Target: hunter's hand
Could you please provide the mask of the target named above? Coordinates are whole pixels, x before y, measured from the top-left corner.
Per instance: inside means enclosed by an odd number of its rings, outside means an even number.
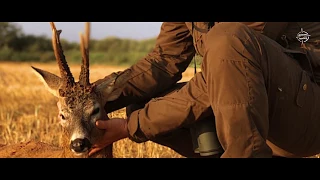
[[[89,156],[111,144],[117,141],[128,137],[127,124],[127,120],[122,118],[115,118],[105,121],[101,121],[103,120],[96,121],[96,127],[100,129],[105,130],[103,137],[94,144],[93,144],[91,150],[90,148]]]

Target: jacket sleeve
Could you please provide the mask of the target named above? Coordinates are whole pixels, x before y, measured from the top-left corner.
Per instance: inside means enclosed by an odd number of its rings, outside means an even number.
[[[132,74],[122,93],[118,99],[111,102],[107,102],[105,108],[107,113],[112,112],[133,103],[146,102],[159,93],[169,88],[170,87],[182,78],[182,74],[189,65],[195,53],[192,36],[191,33],[184,22],[164,22],[161,27],[160,32],[156,40],[155,48],[143,58],[135,64],[131,66]]]
[[[172,91],[170,91],[166,94],[160,97],[154,98],[145,104],[143,108],[138,107],[128,114],[128,123],[127,123],[129,139],[135,142],[139,143],[154,139],[167,133],[179,128],[188,128],[194,123],[199,120],[213,115],[212,109],[207,97],[205,81],[201,72],[197,72],[193,78],[184,85],[182,84],[172,87]]]

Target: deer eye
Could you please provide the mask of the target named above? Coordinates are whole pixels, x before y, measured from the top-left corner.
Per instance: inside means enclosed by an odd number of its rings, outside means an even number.
[[[92,113],[91,115],[96,115],[98,112],[99,114],[100,108],[95,108]]]
[[[59,114],[60,119],[65,120],[65,116],[63,114]]]

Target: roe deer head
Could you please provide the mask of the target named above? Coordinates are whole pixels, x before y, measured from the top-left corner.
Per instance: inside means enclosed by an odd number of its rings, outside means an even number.
[[[84,35],[80,33],[80,47],[82,55],[82,64],[78,82],[75,82],[74,78],[69,68],[63,52],[60,40],[60,36],[61,30],[57,30],[54,23],[51,21],[52,37],[52,43],[55,55],[59,68],[61,77],[58,76],[44,70],[39,69],[32,66],[35,71],[46,87],[48,91],[58,98],[59,118],[64,131],[68,138],[68,143],[67,145],[74,154],[83,157],[88,157],[88,152],[94,142],[103,135],[103,131],[96,128],[95,124],[96,120],[107,120],[108,117],[104,107],[107,101],[112,101],[119,97],[124,87],[124,83],[128,80],[130,73],[129,69],[122,72],[115,73],[115,72],[107,76],[102,80],[90,83],[89,78],[89,49],[90,23],[86,23],[85,33]],[[100,156],[108,157],[112,157],[112,145],[100,151]]]

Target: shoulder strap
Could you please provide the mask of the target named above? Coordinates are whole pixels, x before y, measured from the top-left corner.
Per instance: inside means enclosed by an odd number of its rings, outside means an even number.
[[[266,23],[262,31],[262,35],[263,34],[267,36],[272,39],[278,41],[281,36],[283,32],[284,32],[287,27],[289,23],[290,22],[266,22]]]
[[[209,28],[205,29],[200,28],[194,24],[194,22],[192,22],[192,32],[194,29],[202,33],[206,33],[214,26],[214,22],[208,22],[208,27]]]

